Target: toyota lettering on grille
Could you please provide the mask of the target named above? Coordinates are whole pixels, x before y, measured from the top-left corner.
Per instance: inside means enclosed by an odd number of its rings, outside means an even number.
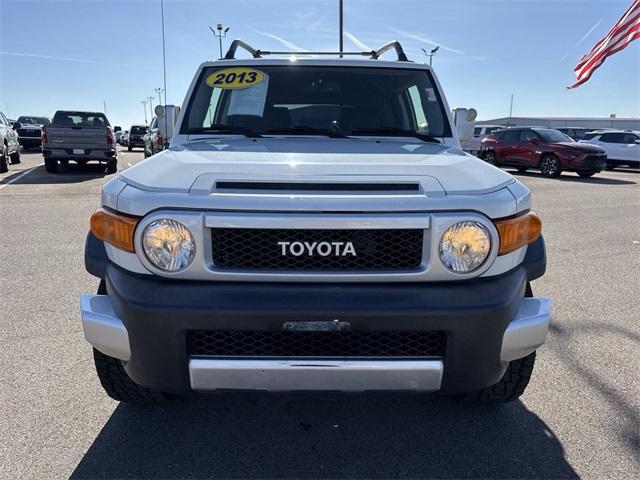
[[[281,247],[281,256],[301,256],[306,254],[308,256],[320,256],[324,257],[331,256],[357,256],[355,248],[352,242],[298,242],[280,241],[276,243]]]

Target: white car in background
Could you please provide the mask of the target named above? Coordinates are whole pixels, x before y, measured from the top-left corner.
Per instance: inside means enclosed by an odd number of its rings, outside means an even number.
[[[579,143],[588,143],[600,146],[606,150],[608,161],[608,168],[612,169],[619,166],[627,166],[633,168],[640,168],[640,134],[636,132],[619,130],[617,131],[608,130],[606,131],[595,131],[588,134]]]
[[[469,152],[473,154],[478,154],[481,149],[482,140],[487,136],[493,133],[494,131],[499,130],[506,128],[506,127],[498,125],[480,125],[474,127],[473,137],[468,139],[460,139],[461,145],[463,150]]]

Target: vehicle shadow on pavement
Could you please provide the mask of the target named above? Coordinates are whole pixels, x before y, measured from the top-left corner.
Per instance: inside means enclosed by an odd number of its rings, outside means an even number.
[[[72,474],[72,478],[329,478],[577,478],[577,474],[565,460],[563,447],[544,422],[518,402],[500,406],[474,406],[441,397],[412,394],[301,394],[230,393],[195,397],[152,407],[119,405]]]
[[[583,178],[570,172],[564,172],[560,177],[554,178],[550,178],[549,180],[554,181],[575,182],[589,184],[610,185],[614,185],[618,186],[623,185],[636,185],[637,183],[633,181],[627,180],[608,178],[595,176],[587,178]],[[518,177],[525,177],[540,178],[547,179],[541,173],[533,172],[521,172],[509,170],[509,173]]]
[[[13,185],[29,185],[52,184],[63,184],[78,183],[107,176],[105,166],[97,164],[87,164],[85,165],[71,164],[60,168],[57,174],[48,173],[43,165],[38,166],[28,174],[13,183]],[[9,182],[14,178],[22,174],[22,170],[4,177],[0,181],[0,185]]]

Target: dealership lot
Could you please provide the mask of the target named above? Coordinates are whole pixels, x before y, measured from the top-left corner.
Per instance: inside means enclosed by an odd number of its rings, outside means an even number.
[[[333,477],[381,478],[454,477],[632,478],[640,468],[640,376],[637,371],[640,354],[638,275],[640,268],[640,175],[626,171],[604,172],[586,180],[570,173],[558,179],[544,179],[537,172],[517,175],[532,190],[535,209],[541,214],[548,253],[548,273],[533,284],[534,294],[552,297],[555,306],[549,341],[541,348],[531,384],[521,402],[495,407],[473,407],[435,396],[392,394],[226,394],[195,397],[155,407],[120,406],[104,395],[91,364],[91,350],[83,339],[78,310],[79,293],[97,289],[97,281],[83,270],[83,248],[89,217],[99,203],[100,187],[107,178],[101,167],[71,165],[59,175],[46,174],[40,154],[31,153],[0,178],[0,342],[0,461],[2,478],[75,477],[79,478],[234,477],[250,478]],[[142,160],[142,152],[119,152],[120,170]]]

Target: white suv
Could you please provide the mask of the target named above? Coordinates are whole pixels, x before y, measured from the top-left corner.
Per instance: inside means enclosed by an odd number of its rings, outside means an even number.
[[[544,342],[550,319],[550,300],[532,297],[530,282],[544,274],[546,257],[539,218],[531,210],[530,190],[507,173],[461,151],[442,90],[431,67],[409,62],[397,41],[361,55],[371,59],[275,59],[236,40],[224,60],[201,64],[189,89],[169,148],[125,171],[104,185],[101,208],[93,215],[85,253],[86,269],[101,280],[97,294],[84,294],[80,301],[85,338],[93,345],[96,369],[107,394],[121,401],[155,401],[176,394],[229,389],[280,390],[406,390],[470,395],[481,401],[509,402],[522,394],[531,376],[537,348]],[[377,59],[387,49],[396,49],[398,62]],[[234,59],[238,45],[248,49],[253,59]]]
[[[579,142],[597,145],[605,149],[607,154],[608,169],[612,169],[619,166],[627,166],[633,168],[640,168],[640,134],[629,131],[608,131],[597,131],[586,134],[584,139]]]

